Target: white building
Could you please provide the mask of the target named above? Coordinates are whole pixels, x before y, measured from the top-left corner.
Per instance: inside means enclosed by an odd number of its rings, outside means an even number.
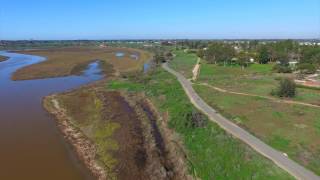
[[[299,63],[296,61],[289,61],[289,66],[292,67],[297,67],[295,66]]]

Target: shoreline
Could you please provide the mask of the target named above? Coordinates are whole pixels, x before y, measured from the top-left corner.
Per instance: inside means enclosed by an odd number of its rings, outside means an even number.
[[[9,59],[9,57],[0,55],[0,62],[3,62]]]
[[[86,137],[82,131],[74,126],[66,114],[64,109],[59,106],[59,103],[55,97],[57,95],[51,95],[43,98],[43,106],[48,113],[52,114],[55,118],[56,125],[66,141],[73,147],[73,151],[77,154],[77,156],[80,160],[89,170],[98,180],[102,180],[107,179],[107,175],[103,167],[98,164],[95,158],[96,154],[96,148],[93,142],[87,137]]]

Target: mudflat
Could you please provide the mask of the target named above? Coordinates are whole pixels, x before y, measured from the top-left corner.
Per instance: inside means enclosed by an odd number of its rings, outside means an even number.
[[[18,51],[19,53],[35,55],[46,57],[47,59],[46,61],[19,69],[18,71],[13,74],[12,79],[15,80],[21,80],[38,79],[56,77],[72,75],[81,73],[85,68],[89,64],[94,61],[99,60],[102,62],[102,66],[101,67],[103,71],[108,71],[109,65],[103,65],[104,64],[111,64],[118,73],[128,72],[132,72],[142,68],[144,63],[151,58],[151,54],[140,50],[128,48],[116,48],[108,47],[104,48],[92,47],[70,47],[66,48],[60,48],[37,50],[30,50]],[[123,56],[119,57],[117,55],[118,51],[124,54]],[[137,55],[139,58],[133,58],[132,55]]]

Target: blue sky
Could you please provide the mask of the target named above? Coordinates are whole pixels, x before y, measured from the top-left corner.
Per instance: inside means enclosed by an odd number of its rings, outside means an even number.
[[[320,0],[0,0],[0,39],[8,39],[12,40],[21,39],[122,39],[153,38],[194,38],[198,39],[245,38],[320,38]]]

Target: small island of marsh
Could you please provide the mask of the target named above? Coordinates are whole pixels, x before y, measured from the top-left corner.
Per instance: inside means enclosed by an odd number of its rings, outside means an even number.
[[[8,60],[8,57],[4,56],[0,56],[0,62]]]

